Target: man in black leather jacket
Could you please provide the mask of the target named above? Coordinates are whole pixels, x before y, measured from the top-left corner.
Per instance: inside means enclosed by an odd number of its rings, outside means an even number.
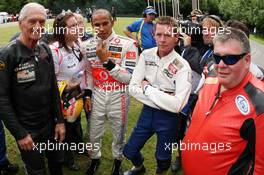
[[[58,175],[62,173],[63,152],[59,150],[44,150],[42,153],[37,145],[41,143],[55,143],[63,141],[65,133],[64,120],[60,108],[60,102],[58,89],[54,69],[52,56],[48,47],[43,43],[37,42],[41,37],[46,19],[46,15],[45,8],[39,4],[35,3],[29,3],[23,7],[20,13],[19,26],[22,32],[17,40],[11,42],[0,50],[0,116],[7,128],[15,138],[18,144],[22,159],[23,159],[27,173],[31,175],[39,175],[44,174],[45,170],[44,160],[44,151],[48,159],[50,174],[54,174]]]

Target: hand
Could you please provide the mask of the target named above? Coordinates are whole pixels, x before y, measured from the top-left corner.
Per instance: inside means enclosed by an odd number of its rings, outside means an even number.
[[[102,63],[108,60],[108,51],[107,51],[105,42],[104,42],[101,40],[99,40],[96,48],[96,54]]]
[[[33,149],[33,141],[30,134],[29,133],[26,137],[17,141],[19,146],[21,150],[28,151]]]
[[[147,80],[143,80],[141,83],[142,90],[144,91],[145,86],[149,85],[150,84]]]
[[[137,39],[136,41],[135,39],[134,44],[136,47],[141,47],[139,45],[139,41]]]
[[[55,135],[54,140],[59,140],[59,142],[62,142],[64,140],[65,136],[65,127],[64,123],[58,123],[60,124],[56,124],[55,129]]]
[[[84,108],[86,112],[90,112],[91,110],[91,98],[89,97],[85,97],[84,104]]]
[[[183,36],[181,37],[180,37],[183,41],[185,47],[192,45],[191,44],[191,37],[188,35],[184,33],[179,33]]]
[[[72,89],[78,88],[77,87],[81,84],[79,83],[74,83],[68,82],[65,88],[66,93],[67,92],[71,90]]]

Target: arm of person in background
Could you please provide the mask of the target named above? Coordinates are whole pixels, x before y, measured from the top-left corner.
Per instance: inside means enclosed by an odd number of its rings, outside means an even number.
[[[85,63],[85,70],[84,79],[85,85],[84,102],[84,108],[86,112],[90,112],[91,110],[91,100],[92,94],[93,84],[92,69],[89,61],[86,58]]]
[[[136,47],[139,47],[139,42],[135,34],[132,33],[135,32],[139,32],[141,23],[143,21],[139,20],[137,21],[136,21],[133,23],[129,25],[125,28],[123,29],[123,33],[128,37],[134,40],[135,42]]]

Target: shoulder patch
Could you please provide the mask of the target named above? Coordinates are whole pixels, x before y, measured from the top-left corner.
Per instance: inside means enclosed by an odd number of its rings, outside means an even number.
[[[249,83],[244,87],[245,92],[248,94],[248,95],[251,101],[255,108],[255,110],[258,116],[259,115],[261,114],[264,113],[264,102],[263,104],[264,98],[264,92],[257,88],[258,87],[253,86],[253,84]]]
[[[174,59],[172,63],[173,64],[177,67],[178,71],[179,70],[184,66],[178,59]]]
[[[6,66],[5,62],[1,60],[0,61],[0,71],[5,70]]]
[[[250,113],[250,106],[248,100],[242,95],[238,95],[235,99],[235,103],[239,111],[244,115],[246,115]]]

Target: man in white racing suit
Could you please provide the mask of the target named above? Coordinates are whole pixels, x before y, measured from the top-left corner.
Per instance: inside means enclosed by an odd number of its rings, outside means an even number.
[[[147,140],[155,134],[157,138],[156,150],[155,155],[157,164],[156,175],[164,175],[169,168],[171,163],[172,145],[176,143],[179,130],[180,116],[179,114],[187,102],[191,91],[192,72],[188,62],[181,57],[174,49],[179,37],[177,30],[178,25],[175,19],[171,17],[160,17],[157,21],[155,36],[157,47],[144,51],[141,53],[139,61],[134,71],[129,87],[129,91],[131,95],[144,104],[136,125],[123,151],[125,157],[131,161],[134,166],[133,168],[125,172],[124,175],[135,175],[144,173],[146,171],[143,164],[144,160],[143,156],[140,152]]]
[[[92,102],[90,123],[89,132],[90,136],[89,140],[93,147],[92,151],[89,151],[89,155],[92,160],[86,174],[93,175],[98,167],[100,162],[101,154],[100,150],[101,146],[102,137],[104,133],[104,125],[106,118],[109,120],[112,131],[113,138],[112,147],[112,153],[115,160],[114,161],[112,172],[113,175],[119,175],[121,172],[121,161],[123,157],[122,153],[125,142],[125,136],[127,120],[127,116],[129,103],[129,97],[127,85],[130,81],[132,72],[137,62],[138,55],[136,46],[134,45],[134,41],[128,38],[117,35],[112,30],[114,23],[110,13],[104,9],[99,9],[92,14],[92,25],[97,33],[95,37],[90,39],[83,43],[86,50],[86,56],[92,73],[93,87],[91,87],[92,91]]]

